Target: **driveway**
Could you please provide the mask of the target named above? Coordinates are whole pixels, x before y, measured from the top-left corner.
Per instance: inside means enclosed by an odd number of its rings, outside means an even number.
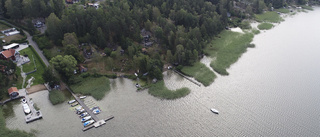
[[[42,59],[46,66],[49,66],[50,65],[48,61],[45,56],[44,56],[42,52],[38,47],[37,43],[32,40],[33,37],[31,36],[30,35],[28,32],[24,31],[24,32],[27,36],[27,39],[29,43],[29,45],[31,45],[39,55],[41,59]]]

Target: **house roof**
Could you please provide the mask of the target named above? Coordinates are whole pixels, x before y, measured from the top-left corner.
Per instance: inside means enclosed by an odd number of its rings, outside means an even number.
[[[0,53],[3,55],[5,56],[3,57],[9,58],[15,55],[15,51],[16,53],[15,49],[10,49],[6,50]]]
[[[16,87],[12,87],[8,89],[8,91],[9,95],[13,93],[14,92],[18,92],[18,89]]]

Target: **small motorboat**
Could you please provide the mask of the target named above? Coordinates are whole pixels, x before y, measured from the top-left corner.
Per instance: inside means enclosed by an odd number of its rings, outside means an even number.
[[[69,103],[67,104],[71,104],[77,101],[75,100],[71,100],[67,102]]]
[[[90,125],[94,123],[94,120],[91,120],[87,121],[83,124],[84,126],[85,127]]]
[[[91,119],[91,116],[87,116],[83,118],[82,117],[81,122],[83,122],[83,123]]]
[[[218,114],[219,114],[219,111],[213,108],[210,109],[213,113]]]
[[[79,105],[77,104],[79,103],[74,103],[70,105],[73,107]]]
[[[78,98],[83,99],[87,98],[85,97],[87,96],[81,96]]]
[[[81,110],[77,110],[77,114],[80,114],[86,111],[83,109],[79,109]]]
[[[99,114],[101,112],[100,109],[96,108],[98,109],[94,109],[93,112],[95,114]]]
[[[22,98],[21,101],[24,105],[25,104],[27,103],[26,98]]]
[[[23,103],[25,104],[22,104],[23,109],[25,114],[29,114],[31,111],[28,105],[29,104]]]
[[[99,109],[99,107],[97,106],[93,107],[89,110],[93,110],[92,111],[96,109]]]
[[[81,118],[87,116],[88,114],[89,113],[85,112],[81,114],[80,115]]]
[[[79,106],[74,109],[77,110],[77,111],[82,109],[82,106]]]

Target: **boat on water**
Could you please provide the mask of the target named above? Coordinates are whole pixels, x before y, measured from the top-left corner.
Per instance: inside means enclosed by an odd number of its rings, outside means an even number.
[[[213,108],[210,109],[213,113],[218,114],[219,114],[219,111]]]
[[[74,109],[77,110],[77,111],[82,109],[82,106],[79,106]]]
[[[24,105],[25,104],[27,103],[26,98],[22,98],[21,101]]]
[[[87,96],[81,96],[78,98],[83,99],[87,98],[85,97]]]
[[[77,104],[79,103],[74,103],[70,105],[73,107],[79,105]]]
[[[94,123],[94,120],[91,120],[87,121],[83,124],[84,126],[85,127],[90,125]]]
[[[83,123],[91,119],[91,116],[87,116],[83,118],[82,117],[81,122],[83,122]]]
[[[29,114],[31,111],[28,105],[29,104],[23,103],[22,106],[25,114]]]
[[[88,114],[89,113],[85,112],[81,114],[80,113],[80,117],[84,117],[88,115]]]
[[[83,109],[79,109],[81,110],[77,110],[77,114],[80,114],[86,111]]]
[[[101,112],[100,109],[96,108],[98,109],[94,109],[93,112],[95,114],[99,114]]]
[[[92,111],[96,109],[99,109],[99,107],[97,106],[93,107],[89,110],[93,110]]]
[[[67,104],[71,104],[77,101],[75,100],[71,100],[67,102],[69,103]]]

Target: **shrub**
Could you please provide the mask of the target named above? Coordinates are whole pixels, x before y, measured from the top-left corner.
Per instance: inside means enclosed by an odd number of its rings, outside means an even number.
[[[61,103],[65,101],[65,96],[64,95],[61,91],[55,90],[53,90],[49,92],[49,98],[50,102],[54,105]]]

